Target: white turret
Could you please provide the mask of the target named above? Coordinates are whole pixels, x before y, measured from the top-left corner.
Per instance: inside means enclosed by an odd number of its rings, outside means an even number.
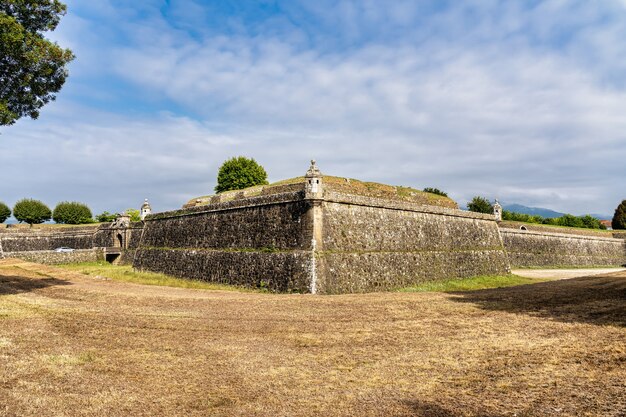
[[[311,160],[311,164],[308,170],[305,175],[305,198],[321,198],[322,194],[322,174],[316,164],[316,160]]]
[[[501,205],[499,203],[497,198],[493,207],[494,216],[496,221],[502,221],[502,213],[503,209]]]
[[[147,215],[151,214],[151,207],[147,199],[146,198],[140,210],[140,219],[143,221]]]

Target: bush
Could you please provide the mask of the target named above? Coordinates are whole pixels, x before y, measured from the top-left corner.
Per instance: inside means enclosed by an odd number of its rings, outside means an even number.
[[[0,223],[4,223],[11,215],[11,211],[7,205],[1,202],[0,203]]]
[[[105,211],[100,214],[96,216],[96,221],[101,223],[112,222],[117,218],[117,214],[112,214],[107,211]]]
[[[215,190],[218,193],[231,190],[236,190],[258,185],[268,184],[267,178],[267,174],[264,168],[253,159],[241,156],[229,159],[222,164],[218,172],[217,183]]]
[[[475,196],[467,205],[468,210],[474,212],[489,214],[493,214],[493,206],[485,197]]]
[[[445,197],[448,197],[448,194],[436,188],[427,187],[422,190],[425,192],[430,193],[438,195]]]
[[[84,224],[93,222],[91,210],[84,204],[77,202],[60,202],[53,211],[52,217],[55,222],[61,224]]]
[[[623,200],[618,206],[615,211],[612,221],[612,228],[616,230],[622,230],[626,229],[626,200]]]
[[[16,203],[13,209],[13,215],[20,223],[24,222],[30,224],[39,224],[51,219],[52,214],[49,208],[42,202],[38,200],[28,199],[22,199]]]

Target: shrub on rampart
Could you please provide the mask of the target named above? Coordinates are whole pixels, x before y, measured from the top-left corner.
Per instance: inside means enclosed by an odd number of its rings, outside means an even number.
[[[53,211],[52,217],[55,222],[61,224],[85,224],[93,222],[91,210],[85,204],[78,202],[59,202]]]
[[[16,203],[13,209],[13,215],[20,223],[23,222],[30,224],[39,224],[51,219],[52,214],[49,208],[41,201],[32,199],[22,199]]]
[[[448,197],[448,195],[447,193],[436,188],[427,187],[423,189],[423,191],[429,193],[439,195],[444,197]]]
[[[0,203],[0,223],[4,223],[11,215],[11,211],[7,205],[1,202]]]

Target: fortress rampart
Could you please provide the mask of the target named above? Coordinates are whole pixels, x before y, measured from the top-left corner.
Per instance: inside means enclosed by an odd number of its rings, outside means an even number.
[[[619,266],[626,264],[626,235],[601,232],[523,226],[525,230],[510,222],[497,222],[494,216],[459,210],[452,200],[406,188],[367,183],[333,177],[323,177],[313,163],[306,176],[276,185],[220,194],[192,200],[179,210],[148,215],[150,208],[146,200],[141,210],[146,216],[142,222],[132,223],[124,215],[111,224],[68,227],[0,228],[0,257],[11,256],[47,263],[86,261],[101,259],[132,264],[135,268],[212,282],[266,288],[280,292],[306,292],[329,294],[380,291],[413,285],[427,281],[507,273],[513,267]],[[54,249],[63,246],[74,248],[74,253],[54,253]]]
[[[278,291],[312,292],[326,294],[388,290],[429,280],[507,273],[508,261],[493,217],[449,208],[340,193],[327,188],[308,189],[305,182],[300,190],[268,195],[251,196],[229,201],[220,200],[206,201],[203,205],[146,217],[142,240],[134,260],[134,266],[141,269],[216,282],[269,288]]]

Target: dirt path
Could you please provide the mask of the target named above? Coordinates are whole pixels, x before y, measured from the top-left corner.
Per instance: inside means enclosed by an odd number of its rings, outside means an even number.
[[[432,293],[388,293],[336,296],[286,295],[207,291],[135,285],[98,279],[41,265],[0,260],[0,416],[422,416],[623,416],[626,410],[626,272],[501,289],[452,294]]]
[[[565,279],[598,275],[602,275],[626,271],[626,268],[589,268],[587,269],[518,269],[512,270],[513,274],[529,278],[561,279]]]

